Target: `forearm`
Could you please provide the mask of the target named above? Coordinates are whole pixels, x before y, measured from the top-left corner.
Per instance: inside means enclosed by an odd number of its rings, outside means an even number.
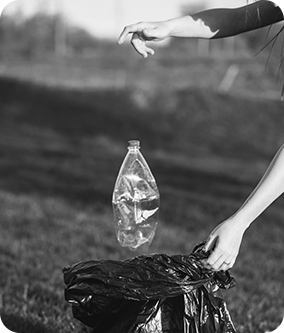
[[[243,224],[243,227],[246,228],[272,203],[280,196],[284,193],[284,144],[279,150],[270,164],[267,170],[261,180],[257,186],[248,198],[241,207],[232,218]]]
[[[166,21],[170,25],[171,33],[171,37],[179,37],[212,38],[220,38],[232,36],[249,31],[267,26],[283,20],[283,14],[278,6],[277,8],[272,1],[259,1],[250,5],[232,9],[214,9],[202,11],[191,16],[190,15]]]

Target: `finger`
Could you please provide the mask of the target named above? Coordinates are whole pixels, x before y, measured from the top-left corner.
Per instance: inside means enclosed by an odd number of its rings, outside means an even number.
[[[154,55],[154,50],[148,47],[145,42],[137,33],[134,33],[132,39],[131,38],[131,43],[137,52],[145,58],[147,58],[148,55]]]
[[[207,252],[212,249],[213,249],[216,243],[218,238],[213,235],[209,235],[209,236],[204,246],[205,253],[206,252]]]
[[[117,41],[117,42],[120,46],[123,42],[124,44],[125,39],[129,33],[129,28],[127,27],[125,27],[121,33]]]
[[[154,50],[150,48],[145,45],[145,51],[150,55],[154,55],[155,54]]]
[[[136,38],[133,34],[133,37],[131,41],[131,43],[135,50],[141,55],[142,55],[145,59],[148,55],[145,49],[145,43],[144,43],[138,38]]]
[[[218,271],[222,269],[221,268],[223,265],[227,267],[227,265],[225,263],[224,257],[220,256],[222,257],[217,258],[219,259],[215,261],[213,265],[211,265],[211,267],[214,271]]]
[[[218,246],[218,244],[214,249],[212,253],[210,255],[207,260],[207,263],[212,266],[213,265],[214,265],[217,260],[219,260],[220,257],[223,257],[224,259],[224,253]]]
[[[232,255],[230,257],[226,259],[224,263],[227,265],[227,269],[231,269],[234,265],[236,260],[236,256]]]
[[[211,267],[207,262],[206,260],[201,260],[201,262],[204,268],[209,269],[211,269]]]
[[[158,30],[154,28],[147,28],[143,30],[143,35],[148,39],[146,40],[152,41],[156,39],[159,39],[158,32]]]
[[[139,32],[143,31],[143,28],[141,24],[137,23],[137,24],[130,25],[125,27],[124,28],[122,32],[119,37],[117,42],[119,45],[123,43],[128,35],[132,33]]]
[[[225,271],[232,268],[235,262],[236,258],[234,255],[231,255],[229,256],[225,259],[224,255],[223,258],[222,256],[223,262],[219,267],[217,267],[217,263],[216,262],[216,266],[213,267],[213,269],[219,271],[223,270]]]
[[[123,43],[128,35],[129,34],[133,32],[130,32],[134,29],[130,28],[133,26],[127,26],[125,27],[124,28],[119,37],[117,42],[120,46]]]
[[[227,271],[227,270],[232,268],[234,264],[235,261],[233,261],[235,260],[231,261],[228,259],[225,260],[227,261],[224,261],[222,265],[218,268],[216,269],[219,271]]]
[[[117,42],[120,46],[123,42],[124,44],[125,39],[130,33],[134,32],[134,29],[132,25],[128,25],[130,26],[124,27],[124,30],[123,28],[122,32],[118,38]]]
[[[218,269],[215,270],[220,271],[226,271],[231,268],[229,263],[228,265],[225,261]]]

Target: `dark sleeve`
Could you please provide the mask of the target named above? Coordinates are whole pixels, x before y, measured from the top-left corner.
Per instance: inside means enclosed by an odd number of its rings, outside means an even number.
[[[220,38],[232,36],[249,31],[261,28],[278,22],[284,19],[283,14],[279,6],[270,1],[262,0],[242,7],[231,9],[224,8],[207,10],[193,15],[193,19],[200,19],[210,28],[212,32],[217,32],[213,38]]]

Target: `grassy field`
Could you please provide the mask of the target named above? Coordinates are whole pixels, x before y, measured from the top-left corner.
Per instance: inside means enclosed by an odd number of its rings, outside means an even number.
[[[278,148],[284,141],[284,122],[283,105],[280,101],[237,94],[222,94],[207,86],[179,86],[174,89],[156,89],[152,91],[127,84],[97,89],[90,84],[81,89],[75,84],[43,83],[44,73],[57,72],[47,66],[41,73],[41,80],[31,83],[8,75],[4,67],[0,81],[0,256],[0,305],[1,317],[8,328],[19,333],[46,333],[89,332],[80,323],[73,319],[70,306],[64,301],[63,267],[76,262],[93,258],[108,259],[123,259],[136,254],[120,247],[115,238],[111,207],[112,189],[129,139],[140,139],[142,146],[142,152],[152,169],[161,192],[161,207],[160,224],[149,252],[189,253],[197,242],[204,240],[217,224],[234,213],[255,186]],[[239,333],[261,333],[273,331],[282,321],[284,308],[283,275],[283,240],[284,218],[283,197],[273,204],[246,233],[237,262],[232,270],[237,282],[237,287],[223,293],[233,320]],[[30,76],[24,73],[21,79],[26,79]],[[68,70],[64,81],[68,83]]]
[[[155,91],[160,90],[164,91],[180,89],[208,89],[218,91],[223,80],[228,70],[233,64],[237,69],[237,74],[230,89],[231,93],[243,96],[262,98],[279,99],[283,75],[278,75],[279,61],[276,56],[280,52],[273,51],[269,61],[268,48],[259,54],[256,52],[238,53],[233,57],[225,57],[222,51],[210,57],[204,57],[189,55],[190,45],[184,45],[182,49],[168,48],[156,48],[156,53],[154,57],[150,57],[146,60],[136,54],[129,45],[117,46],[108,44],[83,58],[68,56],[64,58],[47,56],[44,62],[40,59],[21,59],[9,57],[0,63],[0,76],[19,78],[50,86],[59,86],[83,89],[99,89],[103,88],[122,89],[136,88],[148,95]]]

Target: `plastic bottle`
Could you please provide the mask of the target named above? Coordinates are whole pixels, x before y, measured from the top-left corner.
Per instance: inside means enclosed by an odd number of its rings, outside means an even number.
[[[114,188],[112,201],[116,234],[117,239],[121,246],[129,248],[134,251],[140,247],[147,248],[153,240],[158,222],[159,206],[160,197],[156,182],[147,163],[142,155],[140,151],[140,143],[137,139],[129,141],[128,152],[121,166]]]

